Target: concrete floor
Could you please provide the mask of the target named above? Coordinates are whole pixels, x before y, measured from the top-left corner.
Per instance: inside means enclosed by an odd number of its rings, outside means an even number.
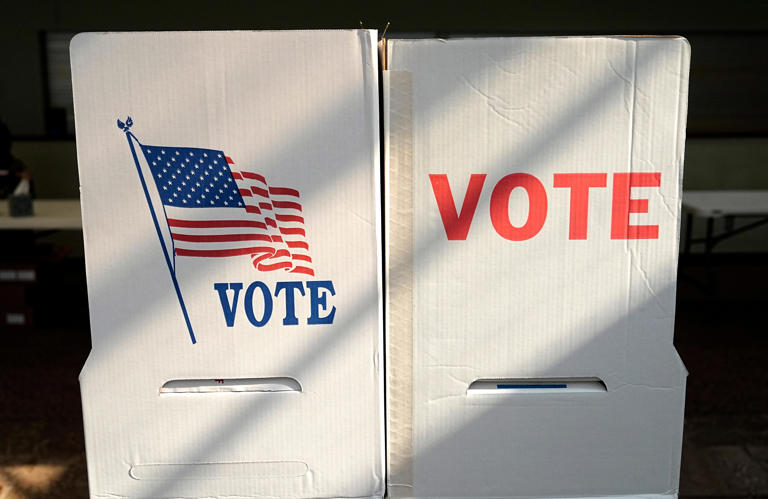
[[[712,258],[708,273],[705,259],[681,260],[675,344],[690,373],[687,386],[686,414],[680,494],[690,496],[700,495],[729,496],[768,496],[768,303],[768,255],[717,256]]]
[[[676,345],[690,372],[687,388],[686,418],[680,492],[682,496],[768,497],[768,352],[768,255],[732,256],[713,257],[708,266],[702,258],[682,259],[676,325]],[[82,259],[67,259],[40,269],[40,280],[31,299],[38,304],[37,327],[29,329],[4,328],[0,333],[0,499],[87,498],[87,477],[77,376],[90,348]],[[39,304],[49,307],[41,314]]]

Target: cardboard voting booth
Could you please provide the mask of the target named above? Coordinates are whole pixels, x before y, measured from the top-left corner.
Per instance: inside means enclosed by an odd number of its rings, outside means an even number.
[[[375,31],[144,33],[94,33],[77,35],[71,45],[79,167],[93,348],[80,376],[91,497],[380,497],[384,491],[381,259],[380,247],[378,66]]]
[[[690,47],[683,38],[553,37],[388,41],[384,77],[384,115],[387,143],[386,191],[387,291],[388,493],[394,497],[508,497],[675,496],[678,488],[686,371],[672,345]]]

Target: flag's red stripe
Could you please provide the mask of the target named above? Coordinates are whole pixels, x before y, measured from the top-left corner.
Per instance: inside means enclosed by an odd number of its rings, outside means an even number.
[[[267,190],[257,187],[253,187],[252,185],[251,190],[254,194],[256,194],[262,196],[262,197],[269,198],[269,194]]]
[[[175,249],[177,256],[204,257],[227,257],[266,252],[271,253],[274,249],[270,247],[250,247],[248,248],[242,248],[218,250],[195,250],[179,248]]]
[[[301,204],[295,202],[285,201],[279,201],[273,200],[272,204],[276,208],[288,208],[295,209],[302,212],[302,208]]]
[[[315,275],[313,270],[307,267],[302,266],[298,266],[293,268],[290,272],[293,273],[301,273],[313,276]]]
[[[260,202],[259,205],[261,209],[270,210],[272,210],[273,209],[271,204],[266,202]]]
[[[272,255],[272,258],[285,257],[286,257],[290,258],[291,256],[290,252],[288,250],[284,249],[279,249],[281,250],[276,251],[274,255]]]
[[[272,241],[277,242],[283,242],[283,238],[281,236],[275,235],[273,236],[272,237]]]
[[[291,262],[279,262],[281,263],[269,264],[264,264],[260,263],[258,266],[258,270],[267,271],[271,271],[291,267]]]
[[[263,234],[232,234],[210,235],[202,235],[180,234],[172,233],[172,238],[177,241],[198,242],[221,242],[244,241],[272,241],[272,239],[269,235]]]
[[[229,164],[234,164],[234,162],[230,157],[226,156],[225,155],[226,162]]]
[[[265,220],[266,224],[272,227],[277,228],[277,226],[275,220],[271,218],[267,217],[265,217]]]
[[[231,172],[234,179],[237,180],[242,180],[243,178],[240,173],[236,172]]]
[[[266,230],[266,226],[263,222],[248,220],[209,220],[199,221],[175,219],[169,218],[168,221],[169,226],[174,227],[197,228],[235,227],[254,227],[264,229]]]
[[[299,197],[300,195],[299,191],[291,188],[277,187],[269,187],[269,193],[279,195],[287,195],[292,196]]]
[[[306,261],[311,263],[312,261],[311,257],[310,257],[307,255],[297,254],[293,254],[292,257],[295,260],[301,260]]]
[[[242,176],[247,179],[257,180],[262,182],[262,183],[266,184],[266,182],[265,178],[261,175],[248,172],[241,172]]]
[[[282,227],[278,230],[280,230],[281,234],[288,235],[300,235],[305,236],[305,230],[301,228],[282,228]]]
[[[252,195],[250,191],[246,189],[239,189],[241,196],[247,197],[251,197]]]
[[[245,206],[246,212],[250,213],[261,214],[261,209],[260,211],[259,207],[251,205],[247,205]]]
[[[304,218],[300,216],[294,215],[288,215],[276,214],[276,219],[277,221],[286,222],[295,222],[304,223]]]
[[[309,248],[307,243],[302,241],[287,241],[286,243],[289,248],[302,248],[308,250]]]

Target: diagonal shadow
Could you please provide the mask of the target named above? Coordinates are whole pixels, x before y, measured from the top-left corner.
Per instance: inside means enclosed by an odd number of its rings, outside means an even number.
[[[510,158],[500,158],[483,170],[492,174],[507,171],[517,165],[530,163],[541,156],[555,142],[570,142],[578,136],[579,116],[601,100],[603,94],[610,85],[596,88],[582,99],[567,108],[555,119],[555,123],[546,132],[530,138],[531,147],[525,147],[525,154],[512,154]],[[336,335],[326,338],[304,356],[287,368],[290,372],[305,373],[320,364],[329,351],[346,337],[354,331],[358,321],[368,313],[378,308],[378,293],[371,293],[358,300],[348,315],[339,324]],[[188,462],[201,462],[217,448],[225,446],[238,436],[237,429],[246,420],[252,423],[262,410],[279,403],[276,398],[266,399],[254,402],[220,424],[226,431],[208,436],[196,446],[198,450],[189,456]],[[429,254],[433,257],[440,255],[440,247],[436,245],[445,236],[438,231],[434,231],[415,251],[417,260]],[[147,491],[147,497],[165,497],[174,487],[174,480],[170,479],[156,485]],[[321,126],[306,129],[298,135],[300,139],[292,141],[286,147],[297,147],[313,133],[319,133]],[[147,245],[156,244],[152,239],[148,239]],[[623,85],[622,81],[617,81],[618,85]],[[353,161],[347,167],[354,166]]]
[[[530,142],[533,146],[524,148],[526,153],[508,158],[499,158],[495,163],[482,170],[492,174],[514,169],[515,165],[525,165],[533,162],[546,152],[556,142],[570,142],[578,137],[580,117],[598,103],[613,84],[624,85],[624,81],[618,80],[594,89],[581,100],[568,107],[554,119],[553,126],[537,136],[532,137]],[[224,427],[230,429],[229,433],[214,435],[201,447],[201,451],[190,457],[190,463],[201,460],[216,447],[225,445],[237,435],[233,429],[256,413],[258,403],[227,420]],[[354,329],[354,322],[346,322],[339,326],[338,335],[329,338],[316,354],[302,359],[290,368],[302,372],[322,359],[322,353],[328,351],[346,335]],[[438,230],[430,234],[426,241],[415,250],[417,259],[429,253],[433,257],[440,253],[437,243],[443,241],[444,235]],[[161,497],[171,490],[172,484],[168,483],[151,490],[151,497]],[[359,306],[355,307],[354,316],[360,315],[365,309],[365,301],[361,301]]]
[[[354,96],[339,93],[335,100],[327,103],[317,115],[300,123],[296,128],[291,130],[291,135],[280,147],[273,150],[260,164],[274,164],[277,158],[285,155],[292,150],[303,148],[308,144],[321,143],[328,135],[328,130],[337,124],[337,115],[343,110],[356,107],[359,103],[354,100]],[[120,293],[120,289],[115,287],[114,283],[131,282],[140,269],[145,266],[143,254],[161,254],[157,238],[149,237],[130,249],[124,248],[119,266],[113,266],[103,275],[87,274],[90,303],[91,296],[108,296]],[[108,344],[97,335],[91,335],[92,349],[101,351],[99,356],[108,357],[111,352],[123,348],[123,341],[127,335],[131,334],[131,324],[140,317],[153,314],[156,310],[177,307],[175,295],[170,291],[160,300],[156,300],[146,294],[136,293],[137,300],[130,311],[113,311],[112,323],[120,324],[121,335],[111,332]],[[379,154],[375,151],[365,151],[358,147],[353,155],[348,155],[346,162],[335,165],[343,172],[349,171],[362,164],[369,164],[372,156]],[[336,178],[326,177],[314,190],[302,192],[302,201],[305,205],[310,203],[314,198],[321,197],[335,185]],[[188,281],[194,282],[204,274],[195,267],[184,270]],[[149,213],[142,199],[138,213],[150,220]],[[135,169],[131,161],[130,154],[126,146],[125,150],[126,168]],[[179,310],[179,334],[183,337],[187,333]],[[166,280],[169,291],[173,290],[170,278],[166,273],[158,277]],[[309,244],[313,233],[309,232]],[[215,144],[204,146],[216,148]],[[91,323],[92,332],[94,323],[92,318]],[[114,125],[110,116],[110,126]],[[138,178],[135,183],[138,189]],[[117,136],[119,131],[114,129]]]
[[[596,394],[548,394],[544,397],[528,394],[477,395],[460,406],[471,416],[448,419],[433,443],[416,450],[407,464],[412,470],[391,469],[391,476],[403,476],[404,471],[413,471],[411,484],[390,484],[398,498],[403,492],[440,497],[467,496],[464,483],[467,475],[461,470],[473,470],[475,484],[488,479],[484,488],[471,492],[480,497],[518,496],[566,497],[576,495],[580,497],[615,496],[631,494],[669,494],[677,485],[680,467],[680,450],[669,455],[658,455],[658,448],[675,449],[667,444],[683,423],[682,391],[676,391],[682,377],[677,377],[668,388],[636,384],[621,376],[610,379],[603,378],[609,392]],[[595,372],[574,373],[570,357],[588,355],[623,331],[626,335],[637,318],[651,316],[659,310],[654,297],[636,305],[618,320],[597,331],[590,339],[569,352],[569,358],[563,357],[541,368],[533,377],[595,376]],[[457,366],[440,367],[439,375],[465,381],[456,394],[424,403],[413,410],[456,415],[457,408],[451,397],[468,397],[465,391],[480,373]],[[620,410],[628,404],[611,403],[609,398],[622,399],[632,398],[645,401],[644,405],[634,404],[641,416],[628,417]],[[671,326],[666,367],[671,378],[677,370],[678,359],[671,341]],[[642,372],[658,368],[658,364],[636,356],[631,369]],[[499,458],[499,441],[515,441],[515,448],[506,450],[524,458]],[[646,489],[649,464],[663,486],[655,490]],[[674,283],[659,291],[660,295],[674,295]],[[569,428],[563,428],[566,416],[574,421]],[[546,436],[540,432],[548,424],[551,429]],[[668,410],[655,413],[652,409],[660,406]],[[578,449],[583,449],[585,459],[579,459]],[[602,407],[601,411],[593,411],[594,406]],[[636,437],[643,432],[645,441]]]
[[[510,475],[509,461],[489,459],[482,450],[494,448],[493,433],[487,428],[499,428],[498,421],[501,417],[495,409],[475,412],[474,419],[458,428],[447,430],[435,444],[416,452],[410,463],[422,462],[427,463],[420,476],[436,476],[445,479],[442,483],[433,481],[421,491],[429,489],[429,495],[451,497],[456,495],[456,490],[462,490],[462,469],[477,469],[478,461],[488,465],[488,477],[506,477]],[[531,136],[530,147],[521,148],[524,152],[511,152],[487,167],[476,170],[492,173],[518,171],[531,171],[531,166],[556,142],[554,148],[579,137],[579,120],[596,104],[609,89],[607,85],[596,88],[586,96],[565,109],[547,133]],[[586,476],[578,472],[585,472],[594,477],[593,483],[598,483],[608,468],[621,477],[621,469],[605,460],[603,469],[579,469],[579,464],[567,461],[577,447],[548,442],[549,448],[543,450],[553,463],[549,471],[576,472],[571,483],[580,483]],[[653,298],[631,310],[620,321],[595,334],[592,340],[573,353],[576,357],[620,331],[626,331],[629,323],[635,316],[644,317],[644,311],[659,303]],[[421,239],[412,256],[413,262],[428,261],[441,251],[437,243],[445,243],[445,236],[441,227]],[[526,481],[522,480],[514,483],[508,490],[515,490],[514,496],[532,494],[552,496],[563,496],[574,493],[572,489],[525,489]],[[592,491],[587,495],[605,495],[637,492],[640,485],[629,477],[622,486]],[[552,376],[552,372],[567,374],[566,362],[556,362],[543,370],[542,375]],[[679,456],[670,456],[673,462],[669,463],[670,487],[674,487],[679,467]],[[446,375],[456,380],[466,376],[466,372],[446,367]],[[671,294],[672,298],[663,302],[674,303],[674,284],[669,288],[658,290],[660,296]],[[521,418],[505,412],[511,426],[500,430],[509,432]],[[499,489],[489,485],[486,491],[477,493],[483,496],[499,496]],[[673,428],[683,422],[673,416],[667,427]],[[407,470],[395,469],[390,471],[393,476],[401,475]],[[544,488],[551,480],[541,476],[539,482]],[[673,351],[670,325],[669,332],[669,348]],[[535,445],[526,445],[525,451],[536,450]],[[389,276],[402,276],[402,272],[392,271]],[[387,283],[397,289],[402,282]],[[646,455],[643,464],[653,458]],[[530,443],[530,438],[523,437],[526,443]],[[581,448],[589,448],[584,441]],[[657,51],[652,54],[652,58],[659,55]],[[534,471],[526,468],[522,473]],[[472,453],[469,449],[481,449]],[[650,491],[662,493],[666,490]],[[620,435],[613,435],[620,441]],[[682,413],[674,415],[682,417]]]
[[[366,296],[358,302],[350,313],[351,320],[346,323],[342,323],[337,327],[338,334],[318,347],[309,350],[314,354],[298,361],[286,371],[302,373],[309,369],[313,364],[317,363],[323,358],[322,354],[330,349],[337,343],[341,342],[345,336],[355,331],[358,320],[366,315],[369,310],[375,310],[378,306],[378,296]],[[234,417],[223,427],[236,428],[240,422],[246,419],[253,423],[252,411],[245,411],[238,417]],[[203,446],[206,451],[201,453],[190,461],[195,463],[195,459],[203,458],[206,454],[210,453],[210,447]],[[220,434],[212,437],[211,442],[222,446],[222,439]],[[295,141],[297,146],[305,140],[310,140],[303,134],[299,134],[299,138]],[[162,495],[168,491],[154,489],[149,496]],[[323,133],[324,127],[321,122],[317,127],[313,128],[319,134]],[[276,403],[273,399],[264,401],[264,409],[271,403]],[[231,434],[231,438],[235,438],[236,434]],[[354,165],[355,161],[349,164]]]

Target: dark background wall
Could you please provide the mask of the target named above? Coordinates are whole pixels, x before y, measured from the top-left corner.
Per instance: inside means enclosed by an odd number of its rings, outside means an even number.
[[[13,150],[35,173],[39,197],[77,197],[76,157],[73,137],[52,126],[44,55],[45,35],[49,34],[117,30],[285,29],[368,27],[383,30],[390,21],[388,36],[545,35],[634,34],[673,34],[687,36],[692,46],[687,152],[684,188],[689,189],[768,189],[768,2],[736,0],[724,2],[515,0],[479,2],[309,2],[234,0],[216,2],[195,0],[97,2],[93,1],[33,0],[5,2],[0,13],[0,45],[5,65],[0,74],[0,117],[20,139]],[[768,228],[720,246],[746,252],[768,238]]]
[[[689,38],[693,46],[693,69],[690,117],[691,131],[695,133],[768,133],[768,66],[763,62],[768,44],[768,4],[759,1],[698,2],[650,1],[524,1],[518,0],[479,2],[414,2],[403,4],[384,2],[274,2],[247,0],[232,0],[217,2],[194,0],[104,2],[53,0],[33,0],[24,2],[5,2],[0,22],[0,35],[6,66],[0,85],[0,112],[18,135],[43,135],[44,120],[40,33],[46,31],[70,32],[116,30],[272,29],[355,28],[362,22],[365,27],[382,29],[391,21],[390,33],[427,33],[442,36],[465,34],[503,34],[520,35],[543,34],[679,34]]]

